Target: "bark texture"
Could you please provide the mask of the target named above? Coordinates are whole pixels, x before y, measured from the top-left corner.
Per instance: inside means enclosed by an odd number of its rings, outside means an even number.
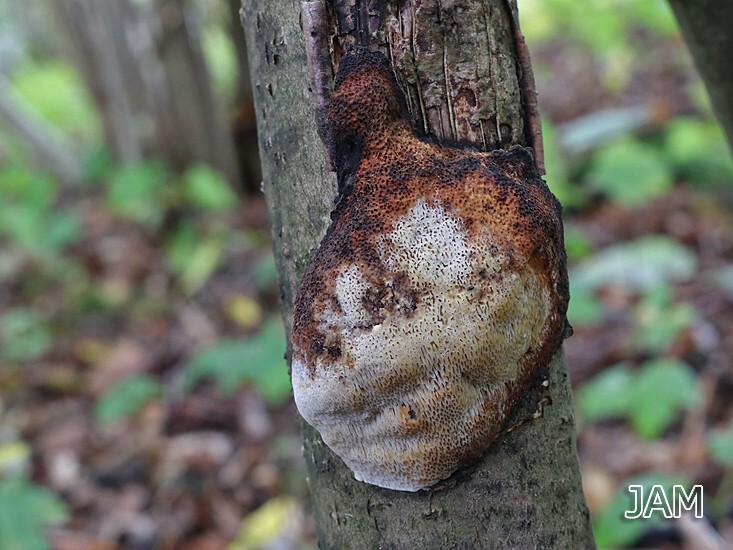
[[[468,141],[486,149],[533,142],[533,131],[526,117],[533,98],[527,98],[517,48],[512,5],[505,0],[328,1],[319,6],[326,16],[326,26],[318,30],[296,0],[272,0],[265,5],[255,0],[243,0],[242,19],[248,42],[264,180],[281,283],[282,310],[289,334],[291,326],[293,300],[300,277],[325,232],[336,193],[336,182],[318,135],[316,120],[321,95],[347,43],[356,43],[384,51],[394,63],[417,128],[443,142]],[[561,350],[549,365],[549,387],[538,385],[529,391],[510,426],[542,409],[542,416],[500,436],[477,465],[454,476],[433,490],[408,493],[386,490],[355,481],[352,474],[307,424],[303,426],[305,456],[321,548],[595,548],[581,488],[569,387]],[[313,91],[305,51],[310,46],[312,63],[323,70]],[[313,44],[328,44],[328,52],[313,51]]]
[[[708,90],[715,113],[724,130],[731,151],[733,151],[733,64],[730,57],[733,46],[733,4],[728,0],[669,0],[681,28],[685,40]]]

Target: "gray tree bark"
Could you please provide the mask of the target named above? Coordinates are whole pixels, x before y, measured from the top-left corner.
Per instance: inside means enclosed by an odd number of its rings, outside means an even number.
[[[559,351],[549,366],[549,386],[532,388],[509,425],[531,416],[544,403],[542,416],[500,436],[477,465],[452,477],[437,489],[410,493],[387,490],[358,482],[309,425],[303,424],[303,437],[313,509],[321,548],[518,548],[587,549],[595,546],[580,481],[570,394],[563,354]],[[418,0],[396,1],[329,0],[324,35],[330,51],[321,53],[331,60],[327,81],[345,44],[357,43],[386,52],[395,67],[417,127],[442,142],[469,141],[484,149],[539,142],[527,72],[521,70],[513,5],[506,0]],[[318,31],[302,16],[298,0],[243,0],[242,20],[247,40],[257,115],[263,175],[280,278],[283,317],[289,334],[292,323],[293,300],[301,274],[325,233],[336,192],[336,182],[318,136],[316,121],[318,98],[311,88],[304,33],[318,42]]]
[[[173,168],[181,170],[194,162],[205,162],[224,173],[232,182],[237,182],[239,174],[232,141],[223,108],[216,101],[197,35],[192,28],[191,6],[184,0],[157,0],[151,5],[128,0],[52,0],[50,4],[68,40],[70,53],[88,87],[101,119],[106,143],[114,157],[121,162],[135,162],[154,156],[168,160]]]
[[[713,109],[725,133],[730,148],[733,153],[733,65],[730,58],[730,53],[733,49],[733,4],[728,0],[669,0],[679,23],[686,43],[693,57],[710,96]]]

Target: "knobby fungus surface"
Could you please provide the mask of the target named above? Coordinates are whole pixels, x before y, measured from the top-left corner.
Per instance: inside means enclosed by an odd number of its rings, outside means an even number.
[[[328,148],[338,176],[340,193],[329,229],[305,273],[294,306],[292,376],[294,395],[299,411],[361,481],[396,490],[414,491],[431,486],[481,456],[499,433],[506,418],[534,377],[547,365],[563,339],[568,293],[560,205],[537,173],[529,151],[521,147],[487,152],[441,147],[418,138],[404,114],[403,100],[385,56],[357,47],[342,57],[328,113]]]

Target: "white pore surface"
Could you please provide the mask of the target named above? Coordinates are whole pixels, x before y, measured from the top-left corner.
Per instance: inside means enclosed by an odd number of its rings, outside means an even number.
[[[530,269],[507,271],[509,258],[488,232],[471,241],[463,231],[461,223],[440,205],[419,200],[377,244],[382,261],[390,273],[407,275],[411,286],[422,293],[416,310],[407,315],[398,310],[388,315],[381,324],[371,326],[362,299],[369,288],[368,277],[354,264],[341,269],[336,282],[336,295],[341,311],[324,310],[319,321],[321,331],[340,333],[342,356],[337,362],[319,358],[313,379],[296,351],[292,367],[294,398],[301,414],[354,472],[356,479],[387,488],[414,491],[431,485],[455,472],[461,448],[496,432],[503,419],[503,403],[506,398],[506,383],[516,378],[521,360],[530,349],[541,344],[541,332],[549,311],[549,293]],[[487,401],[496,405],[485,419]],[[383,284],[390,286],[394,280],[388,278]]]

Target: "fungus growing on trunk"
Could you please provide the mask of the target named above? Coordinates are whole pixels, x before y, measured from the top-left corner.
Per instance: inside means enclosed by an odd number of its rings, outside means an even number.
[[[565,332],[568,289],[560,205],[537,173],[530,152],[522,147],[486,152],[438,146],[418,137],[405,116],[402,97],[385,56],[356,47],[342,58],[328,112],[328,147],[339,182],[339,196],[330,227],[306,271],[296,297],[293,328],[292,378],[295,400],[302,417],[319,431],[325,443],[344,460],[358,480],[391,489],[413,491],[433,485],[480,457],[500,432],[506,419],[532,381],[543,370],[557,350]]]

